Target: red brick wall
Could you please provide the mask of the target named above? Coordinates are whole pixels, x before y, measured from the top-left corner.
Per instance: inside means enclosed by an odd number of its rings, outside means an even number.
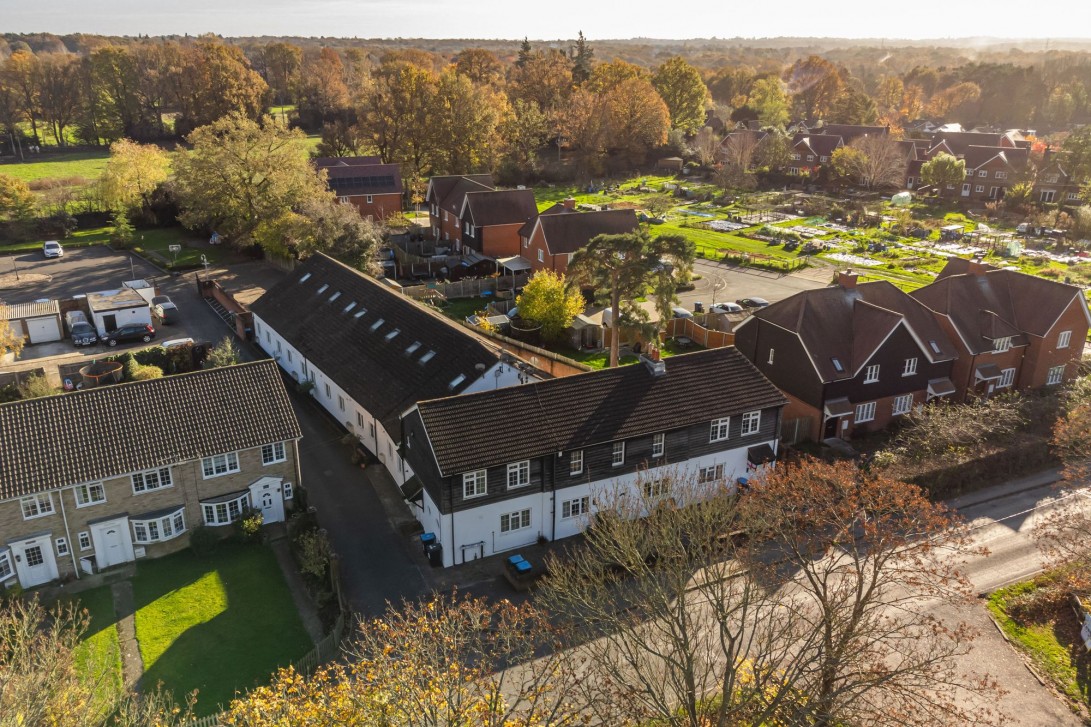
[[[530,246],[520,252],[531,264],[534,272],[541,270],[552,270],[558,273],[563,273],[567,270],[568,254],[551,255],[547,247],[544,233],[539,225],[535,229],[530,241]],[[539,250],[543,257],[543,262],[539,262]]]
[[[521,254],[521,243],[519,233],[523,223],[518,224],[496,225],[480,228],[480,237],[482,248],[481,253],[492,257],[500,257]]]
[[[349,202],[357,207],[362,217],[366,219],[370,218],[381,220],[401,212],[401,194],[395,193],[391,194],[380,194],[372,195],[372,202],[368,204],[366,195],[357,195],[348,197]]]
[[[1020,388],[1036,388],[1046,385],[1049,368],[1062,365],[1066,366],[1064,382],[1077,376],[1077,363],[1082,355],[1084,342],[1087,336],[1088,328],[1086,316],[1081,307],[1083,299],[1080,295],[1065,311],[1044,338],[1030,337],[1031,341],[1023,366],[1017,377],[1017,383]],[[1058,349],[1057,345],[1060,331],[1071,331],[1070,342],[1067,348]]]
[[[852,402],[854,411],[845,418],[850,422],[848,430],[842,430],[843,437],[858,432],[862,433],[882,430],[889,426],[893,420],[905,415],[893,416],[893,407],[896,396],[891,396],[874,400],[876,404],[875,419],[858,424],[855,421],[855,409],[857,405],[867,403],[868,400]],[[912,392],[905,392],[913,394],[913,404],[911,408],[926,402],[927,396],[927,390]]]

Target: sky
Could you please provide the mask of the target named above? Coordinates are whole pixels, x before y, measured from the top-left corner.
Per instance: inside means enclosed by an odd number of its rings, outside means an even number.
[[[557,0],[541,3],[494,0],[50,0],[44,2],[0,0],[0,31],[127,35],[200,34],[210,32],[226,36],[319,36],[373,38],[503,38],[570,39],[581,29],[590,40],[641,37],[669,39],[797,36],[801,37],[896,38],[915,39],[985,37],[1012,39],[1091,38],[1091,3],[1087,0],[1052,0],[1037,12],[1024,0],[952,0],[918,5],[870,0],[778,0],[774,3],[734,0],[688,0],[675,4],[661,0]]]

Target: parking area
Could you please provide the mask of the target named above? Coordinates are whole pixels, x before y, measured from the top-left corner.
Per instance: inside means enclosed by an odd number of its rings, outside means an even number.
[[[702,277],[694,282],[695,290],[678,293],[680,305],[690,310],[694,308],[694,302],[701,301],[707,309],[715,303],[732,302],[745,297],[760,297],[774,303],[802,291],[824,287],[829,284],[833,272],[811,270],[790,274],[778,273],[759,269],[734,267],[699,258],[694,265],[694,273]]]
[[[137,256],[98,246],[67,251],[63,258],[47,260],[38,252],[0,258],[0,273],[7,282],[14,270],[31,277],[32,283],[17,282],[14,287],[0,287],[0,301],[11,304],[30,302],[40,299],[62,299],[97,291],[117,289],[127,280],[146,279],[177,305],[181,320],[177,325],[157,326],[156,341],[188,337],[198,341],[216,342],[231,332],[198,294],[194,273],[172,276],[149,264]],[[101,343],[78,349],[66,338],[60,341],[26,346],[19,360],[25,362],[61,355],[77,355],[92,359],[105,353],[147,346],[143,342],[121,343],[115,348],[110,348]]]

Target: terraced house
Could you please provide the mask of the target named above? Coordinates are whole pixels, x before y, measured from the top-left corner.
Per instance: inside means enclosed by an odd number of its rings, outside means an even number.
[[[10,403],[0,407],[0,584],[30,588],[59,579],[76,578],[140,558],[155,558],[187,546],[191,529],[201,525],[224,531],[248,508],[260,509],[267,523],[283,520],[300,481],[297,454],[300,431],[275,362],[265,361]]]
[[[579,534],[599,507],[599,500],[642,487],[648,499],[672,499],[677,478],[730,485],[774,460],[784,395],[734,348],[720,348],[676,356],[664,362],[651,361],[502,389],[419,402],[403,419],[403,454],[414,470],[420,522],[441,547],[445,567],[521,547],[541,539],[553,540]]]

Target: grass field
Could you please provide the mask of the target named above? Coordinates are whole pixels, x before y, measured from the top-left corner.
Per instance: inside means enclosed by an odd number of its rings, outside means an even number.
[[[145,668],[144,683],[152,685],[160,681],[180,699],[194,689],[199,690],[197,713],[204,715],[216,712],[221,705],[226,706],[235,694],[267,681],[273,670],[303,656],[311,646],[272,552],[263,546],[223,543],[211,557],[200,559],[188,550],[150,562],[140,562],[133,584],[136,607],[136,634]]]
[[[68,179],[80,177],[90,182],[97,178],[104,168],[109,155],[108,149],[102,150],[49,154],[43,156],[29,157],[25,162],[0,164],[0,174],[16,178],[28,183],[51,179]]]
[[[78,603],[78,607],[87,611],[89,623],[81,644],[76,653],[76,664],[83,678],[96,685],[96,693],[102,700],[98,708],[92,707],[91,711],[104,711],[122,691],[121,654],[110,586],[103,586],[78,594],[67,601]]]

